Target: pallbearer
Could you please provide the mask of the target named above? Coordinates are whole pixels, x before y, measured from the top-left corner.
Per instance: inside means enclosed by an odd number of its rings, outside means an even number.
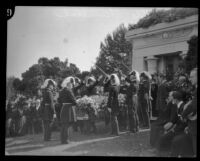
[[[117,75],[118,74],[111,74],[110,78],[110,82],[109,95],[108,100],[107,107],[111,109],[111,122],[112,130],[111,134],[118,135],[119,135],[119,127],[117,117],[119,113],[119,107],[118,96],[120,88],[120,81]]]
[[[60,140],[61,138],[61,144],[68,144],[69,142],[68,138],[69,136],[69,128],[75,121],[76,123],[76,114],[75,110],[76,100],[72,90],[73,90],[74,81],[72,77],[68,77],[61,83],[62,88],[61,92],[59,94],[58,100],[59,104],[62,104],[62,108],[60,113],[61,131]]]
[[[143,71],[140,75],[140,81],[138,95],[138,110],[139,120],[141,124],[144,128],[149,128],[150,126],[150,118],[149,114],[151,109],[150,94],[150,83],[151,77],[149,73],[145,71]]]
[[[56,85],[56,83],[51,79],[46,79],[42,87],[40,88],[44,89],[43,91],[42,98],[43,96],[42,104],[42,108],[41,112],[43,121],[44,129],[44,141],[50,141],[51,139],[51,124],[53,120],[53,118],[56,118],[56,113],[54,105],[53,94],[53,90]]]

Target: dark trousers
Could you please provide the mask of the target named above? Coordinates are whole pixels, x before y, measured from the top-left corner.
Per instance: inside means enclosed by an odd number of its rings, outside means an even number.
[[[195,156],[196,156],[197,140],[197,135],[189,133],[189,135],[192,140],[193,151]]]
[[[163,125],[161,124],[159,124],[156,122],[151,124],[150,133],[150,144],[152,147],[156,147],[157,143],[159,139],[163,134],[164,132]]]
[[[127,129],[128,123],[128,118],[127,111],[128,110],[124,109],[121,111],[120,112],[118,116],[119,128],[123,130],[124,128],[124,130]]]
[[[95,121],[91,120],[89,120],[88,124],[89,122],[89,130],[88,128],[89,132],[91,132],[96,133],[97,131],[96,124],[95,126]]]
[[[47,120],[43,120],[44,130],[44,141],[47,141],[51,139],[51,125],[50,127],[51,121]]]
[[[74,123],[73,126],[73,130],[76,132],[78,132],[78,121]]]
[[[119,135],[119,128],[117,116],[117,113],[111,113],[111,131],[112,129],[111,133],[114,134]]]
[[[192,140],[192,139],[188,134],[182,133],[182,134],[175,136],[173,140],[172,139],[171,152],[171,156],[174,157],[178,157],[179,155],[183,157],[188,157],[193,155]]]
[[[42,132],[42,125],[41,120],[37,119],[38,120],[34,120],[33,123],[34,134],[40,134],[38,133]]]
[[[61,130],[60,137],[61,143],[66,143],[64,142],[68,141],[69,137],[69,130],[70,124],[68,123],[61,123]]]
[[[139,102],[138,110],[139,122],[140,122],[142,126],[146,127],[150,127],[150,122],[148,109],[148,105],[144,102]]]
[[[136,111],[132,111],[128,113],[129,124],[129,128],[131,132],[137,132],[139,129],[139,120],[138,115]]]
[[[158,150],[161,151],[165,151],[169,150],[173,139],[175,137],[175,133],[170,131],[170,132],[167,133],[162,135],[159,139],[158,143],[157,147],[158,145]]]

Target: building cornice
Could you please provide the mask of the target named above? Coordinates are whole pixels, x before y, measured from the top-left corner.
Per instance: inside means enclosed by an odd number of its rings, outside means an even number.
[[[146,29],[141,28],[130,31],[129,31],[125,34],[125,38],[128,40],[135,39],[148,36],[155,34],[158,34],[166,31],[175,30],[182,28],[189,27],[193,26],[198,25],[198,15],[194,15],[194,16],[187,17],[183,19],[178,20],[170,23],[161,23],[150,27]]]

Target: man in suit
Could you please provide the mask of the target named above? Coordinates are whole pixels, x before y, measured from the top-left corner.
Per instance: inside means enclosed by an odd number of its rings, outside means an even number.
[[[157,142],[162,134],[164,133],[164,127],[168,124],[173,123],[171,124],[175,124],[175,123],[177,116],[177,107],[176,105],[172,103],[173,98],[172,93],[173,95],[173,91],[172,90],[169,94],[168,98],[166,99],[167,105],[167,107],[163,112],[158,118],[156,121],[151,124],[150,133],[150,143],[152,147],[156,147],[157,143]]]
[[[159,83],[157,91],[156,107],[156,109],[158,112],[158,117],[160,116],[162,112],[166,109],[166,99],[168,96],[168,87],[167,83],[166,76],[167,75],[163,74],[160,73],[158,77],[158,83]]]
[[[174,122],[174,125],[172,122],[168,122],[168,123],[164,125],[164,129],[165,131],[163,135],[160,138],[158,142],[158,149],[161,155],[162,153],[162,152],[170,149],[172,141],[173,141],[174,137],[184,132],[184,130],[187,125],[181,118],[181,114],[183,113],[184,105],[185,105],[182,100],[182,96],[180,92],[176,91],[174,91],[172,95],[173,99],[173,103],[176,104],[177,108],[177,116]]]

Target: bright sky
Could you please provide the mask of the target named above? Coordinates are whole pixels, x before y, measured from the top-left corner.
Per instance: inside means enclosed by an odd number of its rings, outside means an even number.
[[[74,63],[82,71],[89,70],[99,53],[100,49],[100,42],[103,42],[107,34],[113,32],[122,22],[127,28],[128,24],[136,24],[139,19],[143,17],[153,9],[151,8],[138,8],[129,7],[131,8],[120,7],[116,8],[112,7],[27,7],[21,7],[19,6],[15,8],[15,14],[8,22],[8,26],[7,59],[7,76],[13,76],[21,78],[21,74],[34,64],[36,64],[40,57],[46,57],[50,59],[58,56],[63,62],[67,57],[70,63]]]

